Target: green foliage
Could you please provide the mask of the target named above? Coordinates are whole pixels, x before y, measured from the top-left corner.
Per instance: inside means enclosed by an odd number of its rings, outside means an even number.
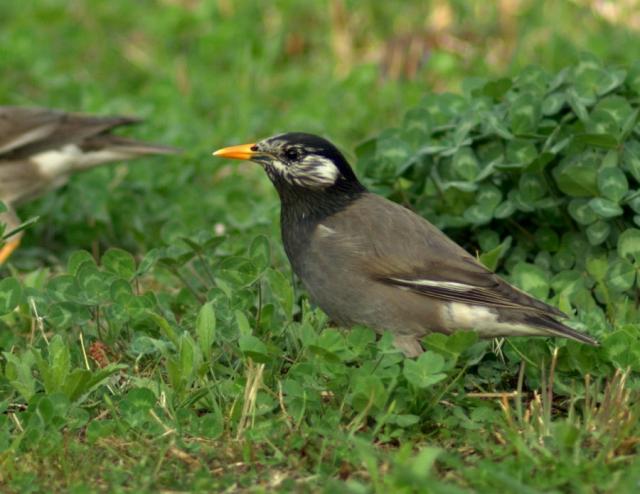
[[[8,313],[18,306],[22,298],[22,288],[18,281],[14,278],[11,277],[0,280],[0,316]]]
[[[23,222],[15,228],[8,229],[2,218],[2,213],[5,213],[7,210],[7,206],[0,200],[0,248],[2,248],[6,241],[8,239],[14,235],[28,228],[33,224],[37,222],[39,218],[37,217],[30,218],[29,220]]]
[[[427,95],[419,105],[408,112],[401,127],[388,130],[359,148],[360,164],[372,187],[408,204],[466,245],[471,252],[495,252],[486,262],[494,269],[500,256],[515,284],[543,300],[549,298],[568,312],[578,308],[591,326],[606,327],[604,317],[598,315],[598,307],[606,308],[608,317],[619,323],[637,321],[640,315],[633,302],[640,287],[640,201],[640,123],[640,89],[636,82],[640,64],[628,68],[606,67],[592,57],[585,57],[577,64],[554,74],[532,66],[517,76],[490,81],[473,80],[464,95]]]
[[[442,372],[445,364],[444,359],[440,354],[428,351],[424,353],[415,360],[409,360],[405,361],[404,366],[403,373],[408,382],[418,388],[426,388],[430,387],[446,378],[446,374]]]

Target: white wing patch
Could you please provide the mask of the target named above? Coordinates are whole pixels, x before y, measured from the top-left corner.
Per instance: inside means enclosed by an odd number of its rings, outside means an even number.
[[[441,281],[424,279],[407,280],[399,278],[389,278],[389,279],[404,285],[403,288],[410,288],[406,285],[425,286],[447,289],[453,291],[464,292],[476,289],[477,287],[456,282]]]
[[[38,140],[49,135],[57,124],[53,123],[51,124],[42,126],[20,134],[0,147],[0,153],[4,153]]]
[[[471,285],[466,285],[463,283],[458,283],[454,281],[421,280],[404,280],[401,278],[388,278],[391,280],[396,281],[403,284],[403,288],[410,288],[406,285],[426,286],[430,286],[436,288],[444,288],[448,290],[452,290],[458,292],[466,292],[477,289],[478,287]]]
[[[330,236],[336,233],[337,232],[333,229],[322,224],[319,224],[317,228],[318,234],[320,237],[324,237],[325,238]]]

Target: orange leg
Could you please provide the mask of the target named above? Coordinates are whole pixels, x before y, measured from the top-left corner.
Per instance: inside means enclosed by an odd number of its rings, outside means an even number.
[[[7,241],[5,245],[0,249],[0,266],[3,265],[10,256],[15,249],[19,246],[20,242],[20,235]]]

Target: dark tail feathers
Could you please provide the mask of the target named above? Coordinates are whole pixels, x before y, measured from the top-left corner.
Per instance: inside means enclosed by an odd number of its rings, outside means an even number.
[[[600,346],[599,341],[585,334],[572,329],[549,316],[542,314],[535,314],[533,315],[527,315],[525,319],[526,323],[531,325],[548,331],[552,335],[563,337],[593,346]]]

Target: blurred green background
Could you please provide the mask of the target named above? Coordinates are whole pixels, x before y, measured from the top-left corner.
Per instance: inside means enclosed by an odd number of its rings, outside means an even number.
[[[180,147],[185,153],[173,158],[144,160],[128,166],[105,167],[75,179],[66,189],[21,209],[23,218],[38,214],[43,219],[32,229],[13,261],[26,269],[44,262],[55,264],[75,248],[99,250],[115,245],[137,252],[146,251],[178,231],[193,232],[221,222],[228,229],[266,228],[272,231],[278,205],[268,180],[252,165],[231,166],[210,156],[211,151],[225,145],[246,142],[284,131],[303,130],[328,136],[350,156],[357,143],[393,125],[429,91],[457,91],[465,77],[512,74],[531,63],[553,70],[575,61],[584,49],[615,65],[639,59],[637,2],[503,0],[495,2],[440,1],[390,2],[332,0],[319,2],[202,0],[112,1],[106,2],[43,0],[1,3],[0,101],[4,104],[48,106],[73,111],[135,115],[147,121],[132,132],[135,136]]]

